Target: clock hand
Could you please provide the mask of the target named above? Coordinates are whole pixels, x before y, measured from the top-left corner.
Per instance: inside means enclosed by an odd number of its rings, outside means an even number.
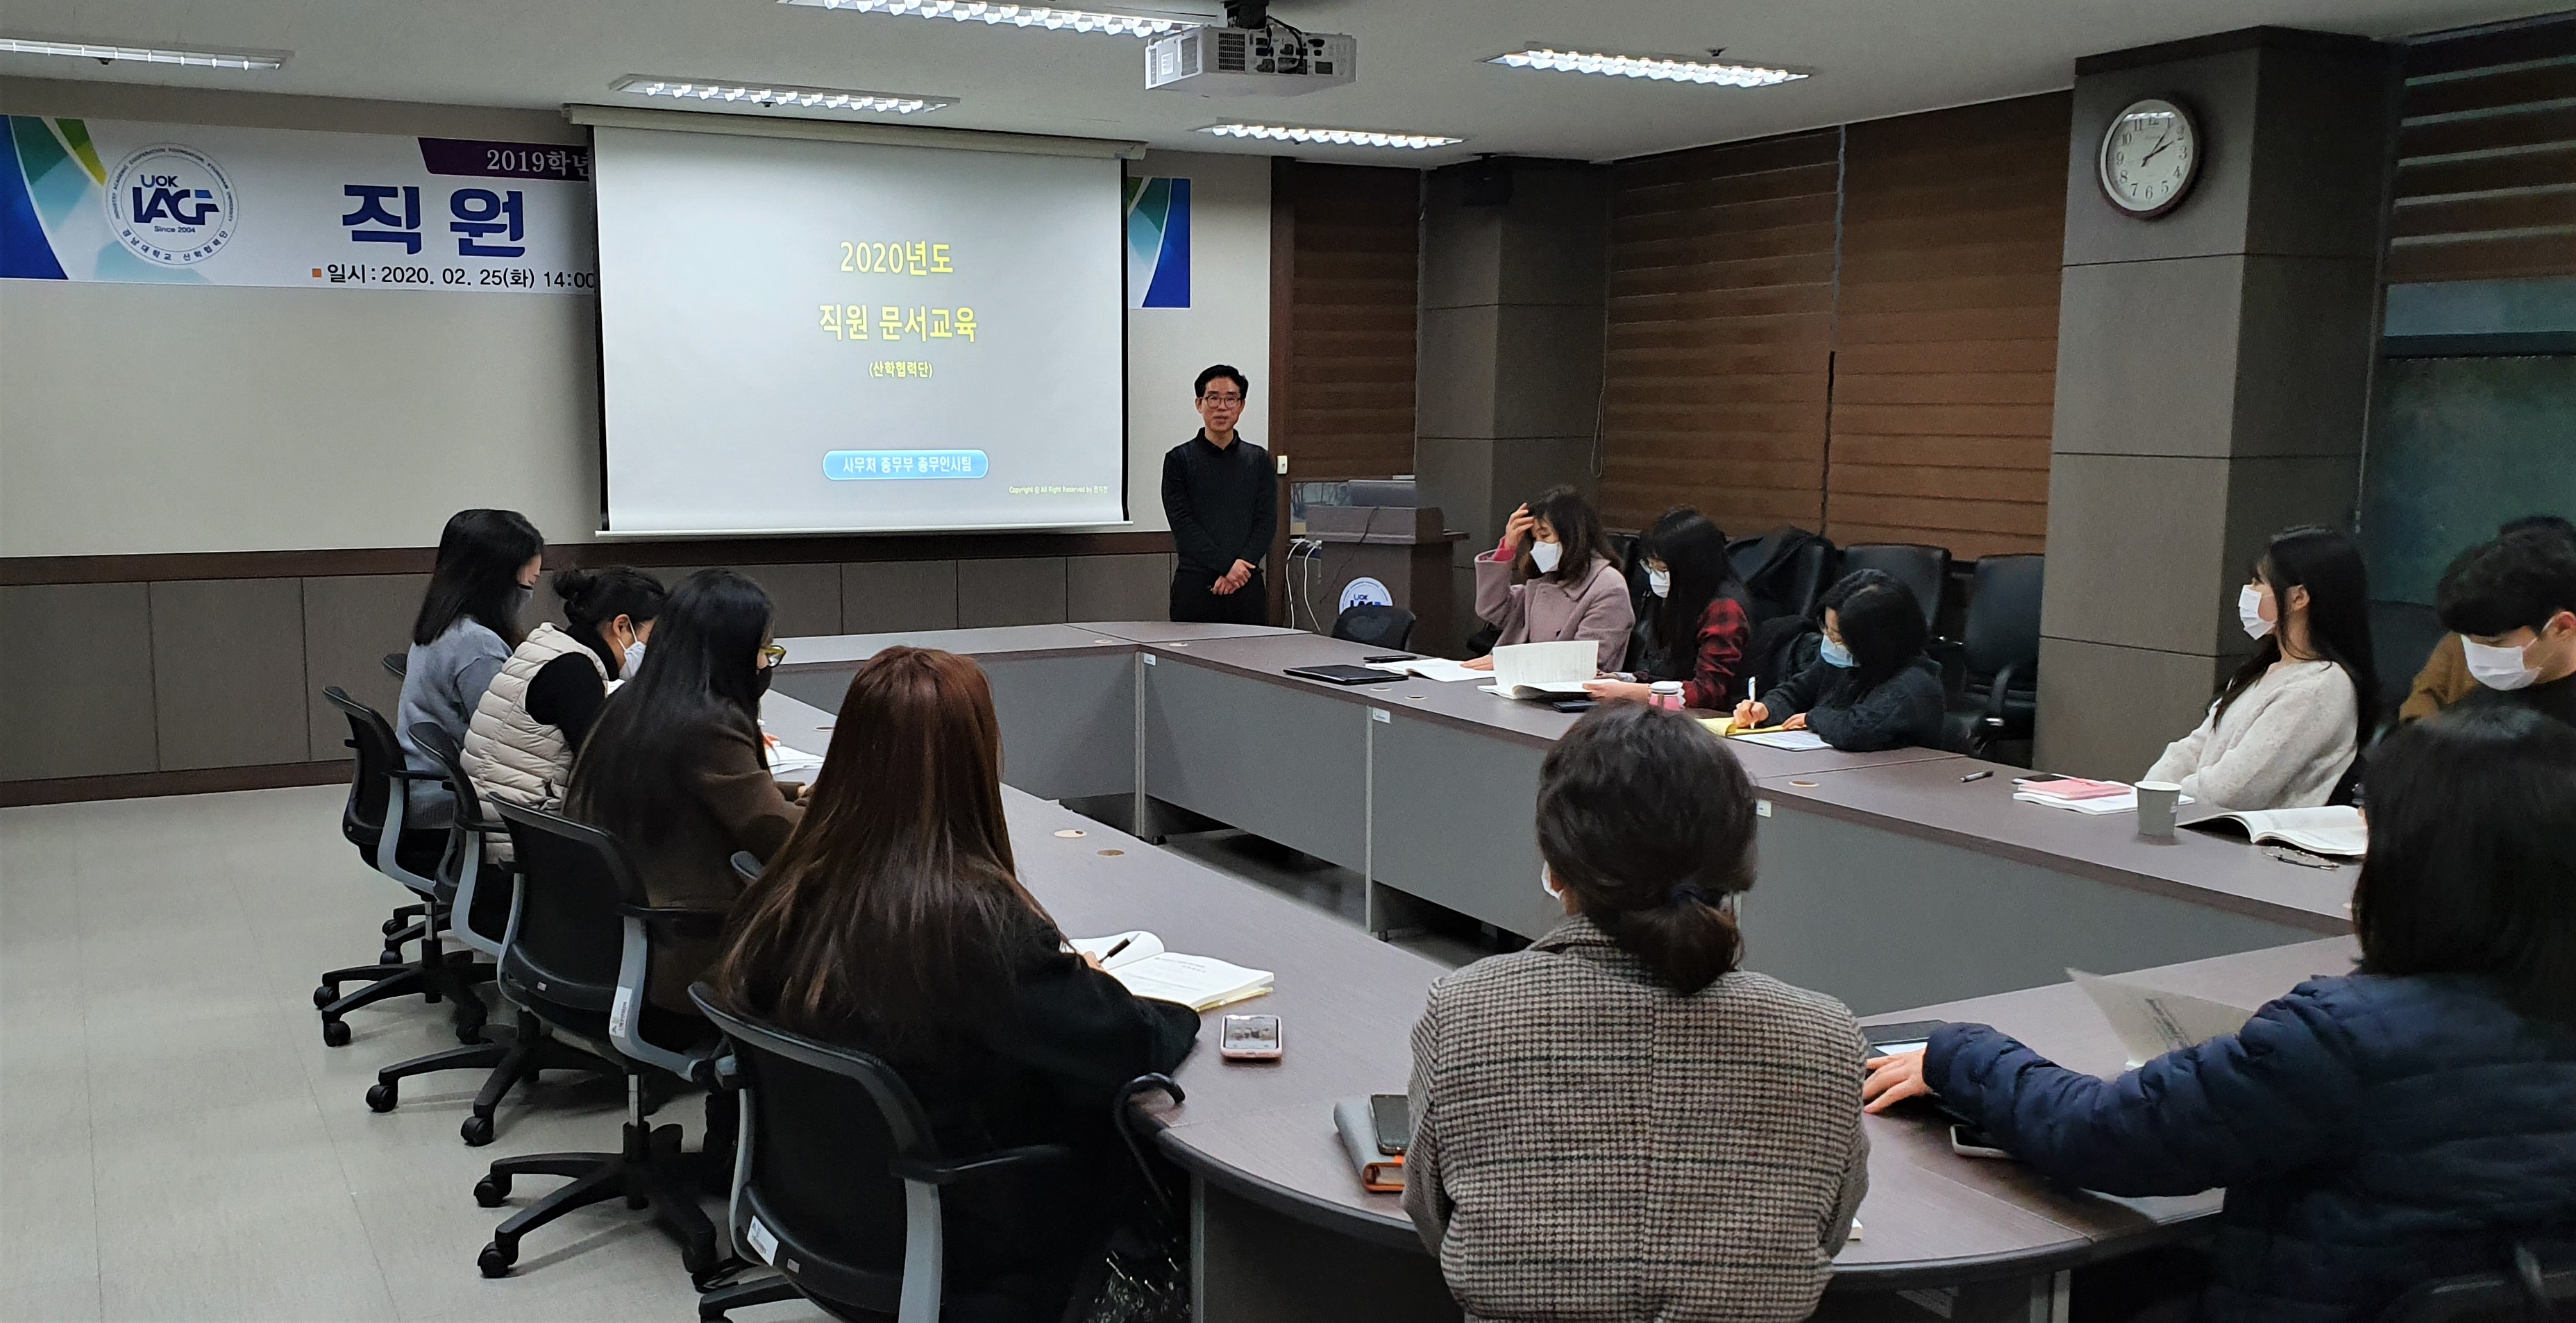
[[[2139,161],[2141,168],[2164,150],[2175,144],[2178,139],[2168,138]]]

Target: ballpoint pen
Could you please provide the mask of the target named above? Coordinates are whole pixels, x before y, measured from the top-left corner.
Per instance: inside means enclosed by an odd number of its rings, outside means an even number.
[[[1988,778],[1994,775],[1992,769],[1978,771],[1960,778],[1960,783],[1965,784]]]

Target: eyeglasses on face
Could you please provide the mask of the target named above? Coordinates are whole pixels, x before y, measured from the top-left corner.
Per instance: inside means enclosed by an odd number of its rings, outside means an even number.
[[[1236,394],[1219,394],[1213,392],[1200,397],[1203,403],[1215,407],[1234,406],[1242,404],[1243,396]]]
[[[784,645],[772,643],[761,648],[758,655],[766,665],[775,666],[783,663],[787,655],[787,650]]]

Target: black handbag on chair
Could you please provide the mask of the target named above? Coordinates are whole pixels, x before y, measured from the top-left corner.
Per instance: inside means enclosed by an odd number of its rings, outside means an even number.
[[[1150,1090],[1164,1091],[1175,1104],[1185,1100],[1184,1092],[1167,1075],[1140,1075],[1119,1092],[1112,1105],[1112,1120],[1135,1162],[1138,1180],[1134,1207],[1116,1221],[1103,1250],[1073,1296],[1067,1323],[1188,1323],[1192,1316],[1192,1295],[1188,1259],[1188,1229],[1181,1200],[1176,1199],[1137,1136],[1130,1108],[1135,1097]]]

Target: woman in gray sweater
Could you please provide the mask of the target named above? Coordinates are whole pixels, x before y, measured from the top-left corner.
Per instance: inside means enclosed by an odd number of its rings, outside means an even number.
[[[451,517],[442,533],[431,581],[415,620],[394,727],[409,771],[435,773],[438,766],[414,744],[411,733],[414,724],[433,724],[461,747],[472,715],[489,684],[524,637],[518,622],[543,564],[543,535],[518,511],[470,508]],[[409,783],[405,828],[444,826],[452,817],[452,800],[444,786],[434,781]]]

